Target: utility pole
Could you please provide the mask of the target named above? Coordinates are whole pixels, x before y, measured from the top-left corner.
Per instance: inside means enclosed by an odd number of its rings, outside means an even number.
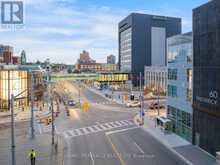
[[[160,112],[159,101],[159,94],[160,96],[159,91],[159,71],[157,74],[157,105],[158,103],[157,110],[158,116],[160,116]]]
[[[14,104],[14,97],[12,93],[11,97],[11,101],[10,98],[8,98],[9,100],[7,101],[11,102],[8,104],[10,104],[11,118],[11,159],[12,159],[11,161],[12,165],[16,165],[15,150],[15,146],[16,148],[15,144],[15,140],[14,127],[15,127],[14,122],[14,106],[13,108]]]
[[[34,132],[34,79],[33,72],[31,72],[31,124],[30,122],[31,128],[31,138],[33,139],[35,137]]]
[[[81,95],[80,86],[80,82],[78,82],[78,90],[79,88],[78,93],[78,99],[79,105],[81,108]]]
[[[111,76],[111,80],[112,88],[111,86],[112,98],[112,103],[113,101],[113,97],[114,93],[113,88],[113,77],[114,77],[112,72]]]
[[[140,71],[140,77],[139,75],[140,83],[139,81],[140,85],[140,90],[139,88],[140,92],[140,118],[142,122],[142,125],[144,121],[143,114],[144,114],[143,107],[143,100],[142,87],[142,74]]]
[[[54,111],[53,102],[53,98],[51,98],[51,107],[52,121],[52,145],[54,145],[54,141],[55,131],[54,118]]]
[[[47,68],[47,80],[49,91],[48,90],[48,95],[49,99],[48,97],[49,105],[49,110],[51,113],[51,117],[52,121],[51,125],[52,125],[51,133],[52,141],[52,145],[54,145],[55,128],[54,121],[54,112],[53,103],[53,99],[51,95],[52,95],[51,88],[50,72],[50,67],[48,63]]]

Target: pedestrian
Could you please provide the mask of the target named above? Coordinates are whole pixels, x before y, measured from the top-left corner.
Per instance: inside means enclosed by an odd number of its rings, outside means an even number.
[[[33,149],[29,152],[29,156],[31,163],[31,165],[35,165],[36,157],[36,153],[34,149]]]

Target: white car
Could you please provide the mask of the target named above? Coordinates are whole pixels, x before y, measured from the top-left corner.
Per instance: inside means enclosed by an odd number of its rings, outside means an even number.
[[[125,105],[128,107],[140,107],[141,105],[139,101],[132,101],[134,102],[129,102]]]

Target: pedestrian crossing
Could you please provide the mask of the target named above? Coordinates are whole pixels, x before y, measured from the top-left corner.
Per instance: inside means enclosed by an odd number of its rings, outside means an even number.
[[[110,129],[118,128],[122,127],[135,125],[132,119],[129,120],[125,120],[110,122],[106,123],[102,123],[94,125],[87,127],[81,128],[65,131],[61,134],[66,138],[73,138],[79,136],[91,134],[103,131],[112,130]]]

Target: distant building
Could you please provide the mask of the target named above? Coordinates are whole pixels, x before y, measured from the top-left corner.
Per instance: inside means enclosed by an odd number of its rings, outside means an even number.
[[[103,73],[114,72],[118,71],[118,66],[117,64],[113,64],[97,63],[89,63],[87,64],[76,64],[76,68],[75,69],[81,72],[96,72],[101,73],[101,72]]]
[[[101,72],[114,72],[118,71],[118,65],[116,64],[107,64],[103,63],[102,65],[101,63]]]
[[[13,62],[13,47],[9,46],[5,46],[3,53],[3,63],[8,64],[12,64]]]
[[[145,75],[144,73],[145,80],[145,87],[149,90],[153,92],[158,92],[159,90],[159,93],[166,93],[167,85],[167,67],[163,66],[158,67],[154,66],[151,67],[147,66],[145,68]]]
[[[193,63],[193,44],[192,33],[188,33],[179,35],[168,38],[167,43],[168,61],[167,66],[168,70],[167,95],[167,114],[168,118],[172,121],[172,130],[173,132],[191,142],[192,142],[192,116],[193,118],[192,109],[192,93],[193,77],[192,73]]]
[[[116,64],[116,57],[114,55],[111,55],[107,56],[107,64]]]
[[[21,64],[24,65],[27,63],[26,54],[26,53],[23,49],[20,56],[22,57],[20,57],[21,59]]]
[[[42,87],[43,81],[43,70],[37,66],[11,65],[0,65],[0,112],[3,111],[8,111],[9,109],[8,105],[9,101],[9,96],[12,94],[16,95],[20,94],[20,99],[16,100],[14,104],[16,109],[21,109],[28,106],[30,97],[32,80],[31,79],[31,74],[34,74],[35,94],[35,98],[40,98],[42,95],[43,91]]]
[[[21,58],[17,56],[13,56],[12,59],[12,63],[15,65],[21,64]]]
[[[0,45],[0,63],[3,63],[3,55],[5,48],[5,46],[4,45]]]
[[[102,68],[102,65],[99,63],[86,63],[88,64],[84,63],[80,63],[76,64],[76,69],[80,71],[81,72],[101,72]]]
[[[166,58],[167,60],[166,51],[166,38],[171,36],[176,35],[181,33],[181,19],[179,18],[161,16],[151,15],[144,14],[132,13],[124,19],[119,23],[119,67],[120,71],[125,72],[131,73],[132,75],[133,84],[138,81],[138,77],[140,72],[144,75],[144,66],[166,66]]]
[[[82,51],[84,52],[80,53],[80,58],[78,59],[78,63],[81,64],[87,64],[92,63],[96,63],[96,61],[90,58],[89,52],[88,52],[84,50]]]

